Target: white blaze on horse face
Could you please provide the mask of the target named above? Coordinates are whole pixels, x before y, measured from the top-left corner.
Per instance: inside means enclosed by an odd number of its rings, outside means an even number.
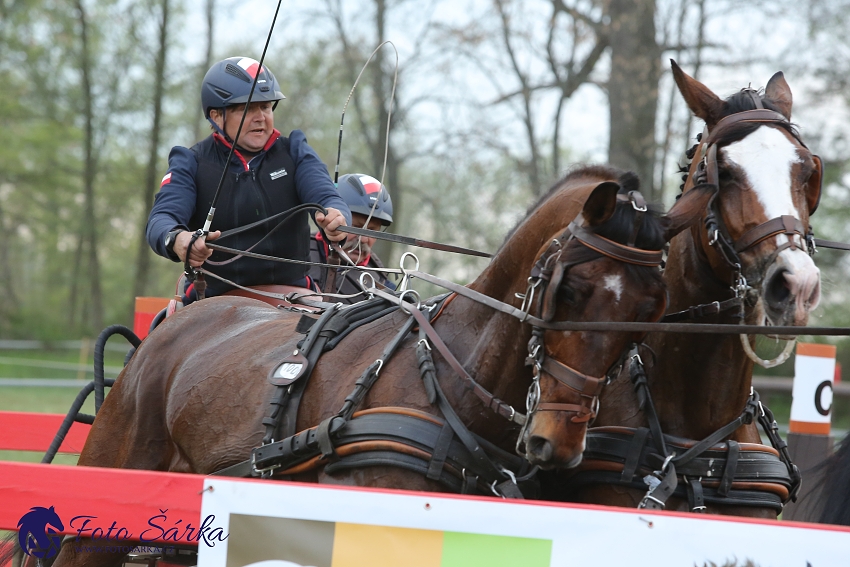
[[[624,287],[623,286],[622,279],[620,275],[608,275],[603,278],[604,284],[604,288],[612,292],[615,296],[618,303],[621,298]]]
[[[798,153],[798,148],[780,129],[762,126],[740,141],[731,144],[721,150],[727,160],[737,165],[744,173],[764,210],[765,217],[762,222],[785,215],[791,215],[798,219],[803,218],[794,205],[791,189],[791,177],[793,165],[802,161]],[[789,290],[796,298],[796,318],[800,319],[817,306],[820,296],[820,273],[809,255],[802,249],[805,245],[801,238],[796,237],[799,247],[782,251],[775,262],[788,271],[785,276]],[[778,246],[788,242],[788,237],[784,234],[775,236]]]
[[[790,214],[796,218],[802,218],[794,206],[791,193],[791,169],[794,163],[801,161],[797,152],[797,148],[780,129],[762,126],[745,138],[722,149],[727,160],[734,163],[743,170],[764,211],[767,220]]]

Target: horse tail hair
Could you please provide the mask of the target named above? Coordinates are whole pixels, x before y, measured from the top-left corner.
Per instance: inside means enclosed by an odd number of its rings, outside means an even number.
[[[824,523],[850,526],[850,433],[842,441],[836,451],[822,464],[820,485],[817,495],[817,503],[820,509],[820,515],[817,522]]]

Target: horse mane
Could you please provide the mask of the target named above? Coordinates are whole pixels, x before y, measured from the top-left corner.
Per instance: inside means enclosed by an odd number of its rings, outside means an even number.
[[[508,233],[503,242],[502,247],[507,243],[519,227],[537,210],[562,189],[565,184],[575,181],[586,180],[601,182],[614,179],[621,187],[619,194],[626,194],[640,189],[640,180],[634,172],[622,170],[613,166],[599,165],[577,164],[570,169],[565,176],[556,182],[533,204],[528,208],[525,214]],[[589,230],[613,241],[625,244],[631,232],[635,211],[628,202],[620,202],[610,220]],[[660,211],[653,204],[644,219],[636,240],[636,247],[648,250],[659,250],[664,245],[663,230],[659,219]]]
[[[719,146],[727,145],[743,139],[764,124],[756,122],[739,122],[724,132],[715,142]],[[746,92],[745,88],[727,98],[724,102],[724,112],[723,117],[750,110],[755,110],[756,106],[750,95]],[[679,186],[682,191],[697,148],[701,140],[701,133],[696,136],[697,142],[686,151],[687,162],[679,167],[679,172],[683,174],[683,183]],[[771,110],[781,114],[781,110],[769,98],[763,98],[763,92],[759,90],[758,94],[765,109]],[[780,122],[775,124],[784,129],[796,138],[800,138],[796,125],[789,122]]]

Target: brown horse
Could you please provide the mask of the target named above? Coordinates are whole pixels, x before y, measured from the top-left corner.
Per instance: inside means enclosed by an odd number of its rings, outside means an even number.
[[[806,325],[809,312],[818,304],[820,289],[819,272],[806,250],[809,218],[819,202],[821,161],[805,147],[791,123],[792,94],[781,72],[773,75],[762,95],[748,88],[723,101],[673,63],[673,76],[693,114],[705,121],[706,129],[687,157],[692,158],[683,187],[684,197],[698,186],[713,185],[720,188],[716,198],[704,212],[702,221],[672,240],[664,276],[670,293],[669,313],[666,320],[767,325]],[[788,488],[759,481],[758,473],[746,480],[732,474],[758,460],[772,461],[765,466],[793,478],[793,468],[775,458],[780,454],[760,444],[760,436],[752,416],[762,413],[757,398],[751,396],[753,362],[746,354],[739,335],[651,333],[641,354],[647,363],[646,378],[652,401],[642,400],[633,387],[634,374],[625,373],[607,387],[602,398],[600,412],[587,444],[601,451],[594,456],[585,455],[584,470],[571,480],[566,495],[559,492],[560,497],[578,501],[637,507],[650,488],[640,477],[661,468],[667,455],[675,465],[688,447],[719,432],[712,444],[728,439],[736,442],[716,446],[704,456],[706,472],[679,473],[677,496],[666,503],[670,510],[707,510],[714,513],[776,517],[780,499],[788,499]],[[620,442],[640,428],[653,428],[648,416],[653,401],[662,433],[682,439],[647,471],[642,466],[623,474],[627,455],[612,458],[600,444]],[[751,496],[773,492],[772,505]],[[644,454],[658,451],[647,439]],[[725,461],[733,452],[739,468]],[[731,424],[749,412],[740,427]],[[730,476],[720,477],[728,467]]]
[[[219,297],[198,302],[169,317],[141,345],[116,382],[97,415],[78,465],[209,474],[249,458],[265,437],[263,420],[276,389],[266,378],[292,353],[303,336],[295,331],[300,316],[251,299]],[[659,255],[664,239],[693,223],[707,198],[686,198],[664,218],[637,211],[635,197],[617,200],[621,182],[637,190],[635,176],[594,166],[575,171],[553,187],[518,225],[471,288],[504,304],[518,303],[516,294],[529,293],[529,277],[554,273],[551,288],[528,297],[529,307],[553,320],[598,321],[654,321],[663,314],[666,298],[658,267],[615,259],[590,248],[572,233],[618,242],[638,258]],[[475,435],[483,452],[514,452],[522,420],[504,407],[524,407],[530,384],[537,393],[537,413],[528,421],[524,437],[528,459],[550,467],[574,465],[580,460],[587,423],[596,408],[594,393],[580,392],[560,384],[543,369],[537,381],[525,364],[533,331],[528,324],[465,297],[455,295],[434,321],[433,328],[478,386],[463,381],[443,356],[435,356],[437,384],[460,421]],[[340,411],[347,396],[359,388],[357,382],[410,319],[406,312],[416,308],[407,303],[405,308],[361,326],[316,362],[297,412],[297,430],[309,430]],[[365,394],[354,418],[384,413],[403,414],[431,424],[440,416],[421,381],[415,334],[401,339],[399,350],[371,376],[377,380]],[[381,462],[327,469],[322,465],[343,463],[351,456],[342,450],[310,461],[319,466],[287,470],[287,478],[308,482],[428,490],[446,490],[433,476],[384,462],[393,449],[413,458],[423,451],[380,440],[351,446],[353,452],[380,450]],[[546,331],[537,339],[548,359],[597,383],[634,338],[628,333],[577,333]],[[122,558],[103,553],[81,554],[65,545],[58,558],[58,565],[114,564]],[[479,387],[503,400],[499,414],[474,395]],[[543,269],[533,276],[535,264]]]

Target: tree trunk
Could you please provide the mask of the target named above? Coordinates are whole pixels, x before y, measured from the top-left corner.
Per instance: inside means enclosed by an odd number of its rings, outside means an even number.
[[[148,245],[145,232],[147,219],[152,208],[154,191],[158,188],[160,136],[166,65],[167,58],[168,40],[169,0],[161,0],[161,18],[159,23],[158,50],[156,56],[154,74],[153,117],[149,141],[149,152],[143,191],[143,211],[139,239],[136,274],[131,299],[131,306],[134,298],[144,295],[150,267],[150,261],[153,253]]]
[[[94,114],[93,91],[91,77],[91,55],[89,49],[88,26],[87,15],[82,0],[77,0],[76,5],[79,19],[81,46],[79,65],[82,78],[83,114],[85,124],[84,147],[84,167],[83,180],[84,198],[81,233],[86,244],[90,293],[90,317],[88,321],[94,331],[99,331],[103,326],[103,299],[100,278],[100,265],[98,257],[98,245],[94,187],[96,174],[96,158],[94,154]]]
[[[639,175],[643,190],[650,200],[656,201],[659,195],[654,186],[655,129],[660,71],[660,50],[655,37],[655,0],[606,0],[605,11],[610,20],[611,72],[608,87],[610,110],[609,160],[614,166],[633,171]]]
[[[212,55],[214,35],[215,11],[215,0],[207,0],[205,10],[207,25],[206,46],[205,57],[200,66],[200,74],[197,87],[199,92],[202,79],[212,64]],[[203,136],[204,127],[209,124],[205,118],[197,119],[194,120],[194,125],[192,141],[195,142],[199,141]]]

